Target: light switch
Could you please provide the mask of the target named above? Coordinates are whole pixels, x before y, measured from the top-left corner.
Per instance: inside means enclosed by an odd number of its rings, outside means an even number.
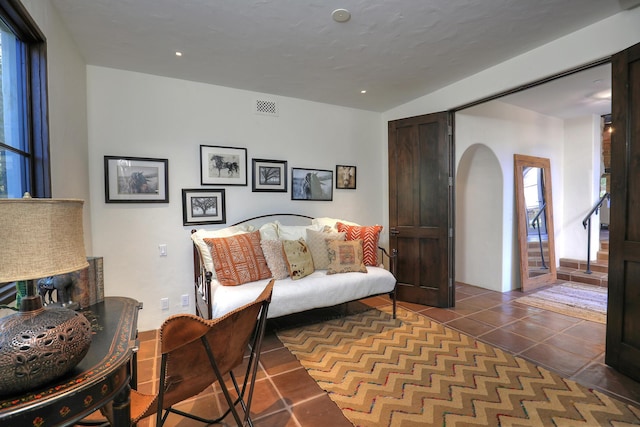
[[[162,257],[166,257],[167,255],[167,245],[165,244],[160,244],[159,247],[160,256]]]

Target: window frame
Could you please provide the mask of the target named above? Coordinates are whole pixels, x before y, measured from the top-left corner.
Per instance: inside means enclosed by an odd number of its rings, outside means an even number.
[[[26,108],[26,136],[29,149],[28,153],[0,143],[3,148],[26,157],[29,164],[29,191],[33,197],[51,198],[51,181],[48,112],[47,61],[46,38],[26,9],[19,0],[0,0],[0,18],[24,45],[25,72]]]

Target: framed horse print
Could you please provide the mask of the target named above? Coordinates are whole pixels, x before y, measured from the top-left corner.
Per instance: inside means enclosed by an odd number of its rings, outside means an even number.
[[[292,168],[292,184],[291,200],[298,200],[332,201],[333,197],[333,171],[329,170],[312,169],[296,168]]]
[[[168,159],[163,159],[115,156],[104,156],[105,189],[105,203],[169,203],[168,188]]]
[[[247,185],[247,152],[246,148],[200,145],[201,181],[201,185]]]
[[[344,165],[336,165],[336,189],[356,189],[356,166]]]

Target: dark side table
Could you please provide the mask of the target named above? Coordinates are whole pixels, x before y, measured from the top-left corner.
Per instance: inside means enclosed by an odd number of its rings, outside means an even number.
[[[93,333],[91,346],[85,358],[69,373],[44,387],[17,396],[0,396],[0,426],[5,427],[43,427],[72,425],[89,414],[109,403],[113,403],[114,426],[130,426],[130,394],[131,386],[135,387],[135,353],[137,349],[137,315],[142,306],[137,300],[120,297],[107,297],[101,302],[90,306],[82,312],[92,324]]]

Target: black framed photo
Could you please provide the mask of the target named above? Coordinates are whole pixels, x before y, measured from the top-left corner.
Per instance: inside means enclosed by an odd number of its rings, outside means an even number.
[[[260,159],[252,159],[252,192],[287,192],[287,161]]]
[[[356,166],[344,165],[336,165],[336,189],[356,189]]]
[[[292,168],[292,183],[291,200],[304,200],[331,201],[333,194],[333,171],[329,170],[310,169],[300,168]]]
[[[246,148],[212,146],[200,145],[200,151],[201,173],[201,185],[247,185],[247,152]]]
[[[225,189],[182,189],[183,216],[183,225],[226,224],[225,197]]]
[[[168,186],[168,159],[115,156],[104,156],[105,189],[105,203],[169,203]]]

